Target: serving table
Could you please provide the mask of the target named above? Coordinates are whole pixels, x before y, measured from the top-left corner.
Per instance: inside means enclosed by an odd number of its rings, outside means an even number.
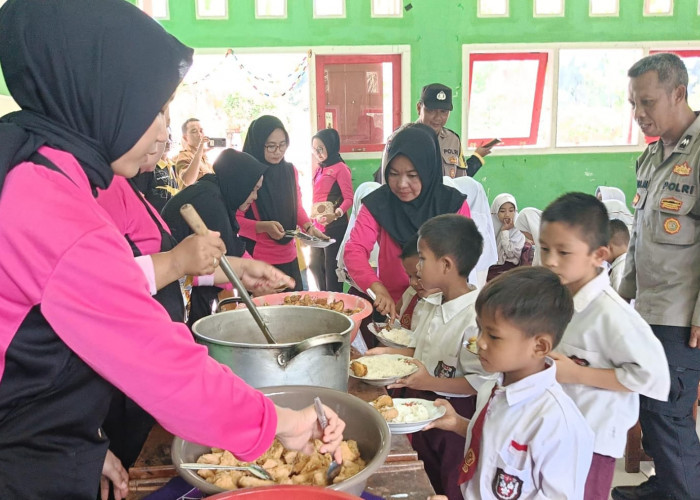
[[[419,460],[406,435],[392,435],[390,452],[383,466],[369,478],[366,488],[367,493],[387,499],[396,498],[412,500],[424,500],[434,492],[424,468],[423,462]],[[129,494],[126,500],[139,500],[163,486],[177,474],[170,457],[170,451],[173,435],[164,430],[160,425],[156,424],[150,433],[136,462],[129,470]],[[350,378],[347,392],[369,402],[387,392],[384,388],[370,386],[356,379]]]

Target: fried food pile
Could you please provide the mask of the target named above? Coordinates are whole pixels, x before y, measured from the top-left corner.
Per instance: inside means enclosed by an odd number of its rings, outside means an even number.
[[[362,308],[350,309],[346,309],[343,300],[334,300],[329,303],[326,298],[314,298],[309,294],[294,294],[296,295],[291,295],[284,298],[284,305],[310,306],[333,310],[349,316],[358,313]]]
[[[297,484],[321,486],[327,486],[326,473],[333,457],[328,453],[322,454],[318,451],[322,444],[320,440],[314,440],[314,452],[311,456],[295,451],[287,450],[276,438],[270,448],[259,458],[254,462],[241,462],[231,452],[217,448],[212,448],[212,453],[203,454],[197,459],[197,463],[234,466],[256,464],[261,466],[273,477],[273,481],[260,479],[245,471],[206,470],[201,468],[196,473],[210,483],[227,490],[235,490],[241,488],[282,484]],[[348,440],[341,443],[341,449],[343,457],[340,474],[333,480],[333,484],[338,483],[355,475],[367,466],[361,456],[355,440]]]
[[[387,395],[383,395],[370,402],[370,405],[377,409],[382,416],[386,421],[391,421],[395,419],[399,414],[398,410],[394,406],[393,401],[391,397]]]
[[[350,365],[350,367],[356,377],[363,377],[367,375],[368,371],[368,369],[366,365],[358,361],[352,361]]]

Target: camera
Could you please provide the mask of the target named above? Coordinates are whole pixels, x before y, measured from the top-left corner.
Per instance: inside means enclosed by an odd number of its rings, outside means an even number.
[[[209,140],[208,144],[210,148],[221,147],[226,147],[226,139],[224,138],[209,138]]]

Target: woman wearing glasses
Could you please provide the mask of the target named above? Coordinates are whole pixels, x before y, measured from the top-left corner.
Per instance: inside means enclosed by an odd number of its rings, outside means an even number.
[[[283,158],[289,144],[289,136],[282,122],[274,116],[264,115],[251,122],[247,132],[243,150],[268,167],[262,186],[258,192],[258,198],[245,213],[238,212],[239,234],[251,240],[255,243],[252,253],[253,258],[273,265],[294,279],[296,283],[295,290],[302,290],[302,282],[294,238],[285,235],[285,231],[292,231],[300,227],[309,234],[324,239],[328,238],[315,228],[302,206],[297,169]]]
[[[353,194],[351,172],[339,153],[340,139],[338,132],[333,128],[320,130],[312,139],[312,154],[318,165],[313,177],[313,197],[314,209],[311,216],[315,218],[314,224],[317,229],[337,241],[328,247],[311,249],[311,262],[310,267],[320,290],[343,292],[343,286],[336,274],[338,249],[348,226],[347,212],[353,201]]]

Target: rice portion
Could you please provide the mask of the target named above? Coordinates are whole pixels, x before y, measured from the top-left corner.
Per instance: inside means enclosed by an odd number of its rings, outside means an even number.
[[[400,345],[409,346],[412,341],[412,332],[403,328],[397,328],[395,327],[390,330],[384,329],[380,330],[380,335],[390,341]]]
[[[405,361],[411,358],[395,355],[377,355],[373,356],[366,356],[357,360],[367,367],[368,373],[362,378],[373,379],[382,379],[394,377],[402,377],[411,373],[417,368],[414,365]]]
[[[410,402],[402,404],[395,404],[395,408],[398,410],[399,414],[395,419],[391,420],[391,423],[408,423],[428,420],[431,418],[429,410],[424,405],[419,402]]]

